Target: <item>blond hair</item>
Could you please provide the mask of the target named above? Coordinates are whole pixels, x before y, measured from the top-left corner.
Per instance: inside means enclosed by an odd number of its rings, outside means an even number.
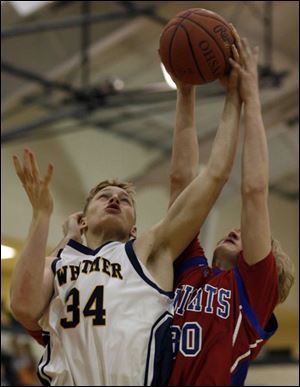
[[[272,252],[275,257],[278,275],[278,290],[279,294],[278,303],[283,303],[289,294],[291,288],[295,280],[294,275],[295,270],[294,265],[291,259],[283,250],[278,240],[272,238],[271,247],[272,245]]]
[[[85,214],[87,209],[90,202],[97,193],[101,190],[109,186],[115,186],[120,188],[127,192],[127,193],[132,200],[135,211],[135,191],[134,186],[132,183],[128,182],[120,181],[117,179],[111,179],[109,180],[105,180],[99,183],[93,188],[90,191],[86,199],[83,211],[83,214]]]

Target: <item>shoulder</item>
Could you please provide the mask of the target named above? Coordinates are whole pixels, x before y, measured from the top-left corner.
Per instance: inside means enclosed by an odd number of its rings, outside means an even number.
[[[244,257],[243,252],[241,252],[238,258],[237,264],[239,269],[242,269],[243,271],[252,272],[260,271],[264,270],[266,271],[270,271],[270,268],[276,268],[276,262],[275,257],[272,251],[270,251],[265,257],[256,263],[252,265],[249,265],[246,261]]]

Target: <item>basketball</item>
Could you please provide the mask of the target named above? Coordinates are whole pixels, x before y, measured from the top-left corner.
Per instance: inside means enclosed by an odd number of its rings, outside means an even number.
[[[228,73],[230,69],[230,65],[228,60],[231,55],[231,45],[235,42],[229,25],[226,20],[216,13],[205,9],[197,8],[193,8],[181,12],[171,19],[161,32],[159,52],[161,60],[167,71],[181,81],[191,84],[203,84],[211,82]]]

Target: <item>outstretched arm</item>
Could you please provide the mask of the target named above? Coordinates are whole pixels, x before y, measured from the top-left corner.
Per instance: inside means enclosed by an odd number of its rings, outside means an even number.
[[[53,167],[50,163],[45,177],[41,178],[39,170],[34,156],[32,152],[26,149],[24,152],[24,159],[23,166],[17,156],[13,156],[13,159],[16,172],[24,188],[31,203],[33,214],[30,229],[26,241],[15,266],[12,277],[11,286],[11,309],[16,319],[29,330],[34,330],[38,328],[37,322],[48,304],[52,295],[53,287],[53,274],[51,270],[51,263],[54,258],[45,258],[50,219],[53,208],[53,200],[49,189],[49,185],[52,177]]]
[[[233,61],[232,64],[239,72],[240,78],[240,91],[241,97],[244,102],[244,118],[245,130],[242,159],[242,188],[241,186],[242,198],[241,231],[244,258],[248,264],[254,264],[266,257],[271,249],[271,239],[270,224],[268,206],[268,150],[265,130],[262,117],[259,93],[257,64],[258,56],[258,47],[252,49],[246,39],[242,39],[239,48],[241,60],[241,65]]]
[[[173,136],[172,155],[171,159],[170,180],[170,195],[169,208],[177,197],[190,182],[197,176],[199,164],[199,155],[197,133],[195,119],[195,86],[183,83],[174,78],[177,88],[176,118]]]
[[[211,154],[208,162],[201,175],[196,177],[177,198],[170,208],[164,220],[137,239],[134,243],[134,248],[137,255],[145,262],[151,257],[169,256],[173,261],[190,242],[199,231],[211,208],[215,202],[228,178],[233,164],[237,146],[239,129],[238,124],[240,112],[240,101],[237,93],[234,99],[228,98],[225,106],[223,116],[225,116],[227,124],[222,121],[218,129],[212,148]],[[234,76],[237,78],[237,72]]]
[[[198,174],[199,164],[199,147],[195,119],[195,86],[190,85],[173,78],[174,82],[176,83],[177,89],[176,120],[173,135],[173,140],[171,164],[170,179],[170,200],[169,205],[170,207],[177,197]],[[233,69],[229,75],[222,78],[221,82],[226,91],[224,108],[219,126],[221,131],[226,131],[228,127],[238,128],[239,124],[241,108],[241,103],[238,90],[238,84],[237,71]],[[236,41],[240,40],[239,36],[233,26],[231,26]],[[234,45],[233,52],[235,59],[239,62],[238,53]]]

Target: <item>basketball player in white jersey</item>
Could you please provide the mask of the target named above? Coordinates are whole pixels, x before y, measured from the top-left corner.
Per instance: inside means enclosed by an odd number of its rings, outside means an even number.
[[[173,282],[173,261],[185,248],[198,232],[207,216],[209,210],[229,177],[236,149],[238,132],[235,126],[222,123],[218,129],[209,160],[205,168],[176,199],[163,219],[140,236],[136,238],[135,209],[132,187],[128,184],[111,181],[102,182],[91,191],[80,221],[87,245],[82,244],[80,238],[70,240],[57,257],[48,257],[44,259],[53,204],[52,196],[49,188],[53,172],[53,165],[49,164],[46,176],[42,178],[33,152],[25,148],[23,164],[15,154],[13,158],[16,172],[22,183],[32,206],[33,214],[28,236],[13,273],[11,289],[11,308],[16,318],[27,329],[33,331],[43,329],[50,337],[44,356],[39,366],[39,374],[43,384],[54,385],[157,385],[166,379],[155,372],[161,359],[159,352],[163,343],[160,339],[167,336],[164,331],[168,316],[167,310],[171,302]]]

